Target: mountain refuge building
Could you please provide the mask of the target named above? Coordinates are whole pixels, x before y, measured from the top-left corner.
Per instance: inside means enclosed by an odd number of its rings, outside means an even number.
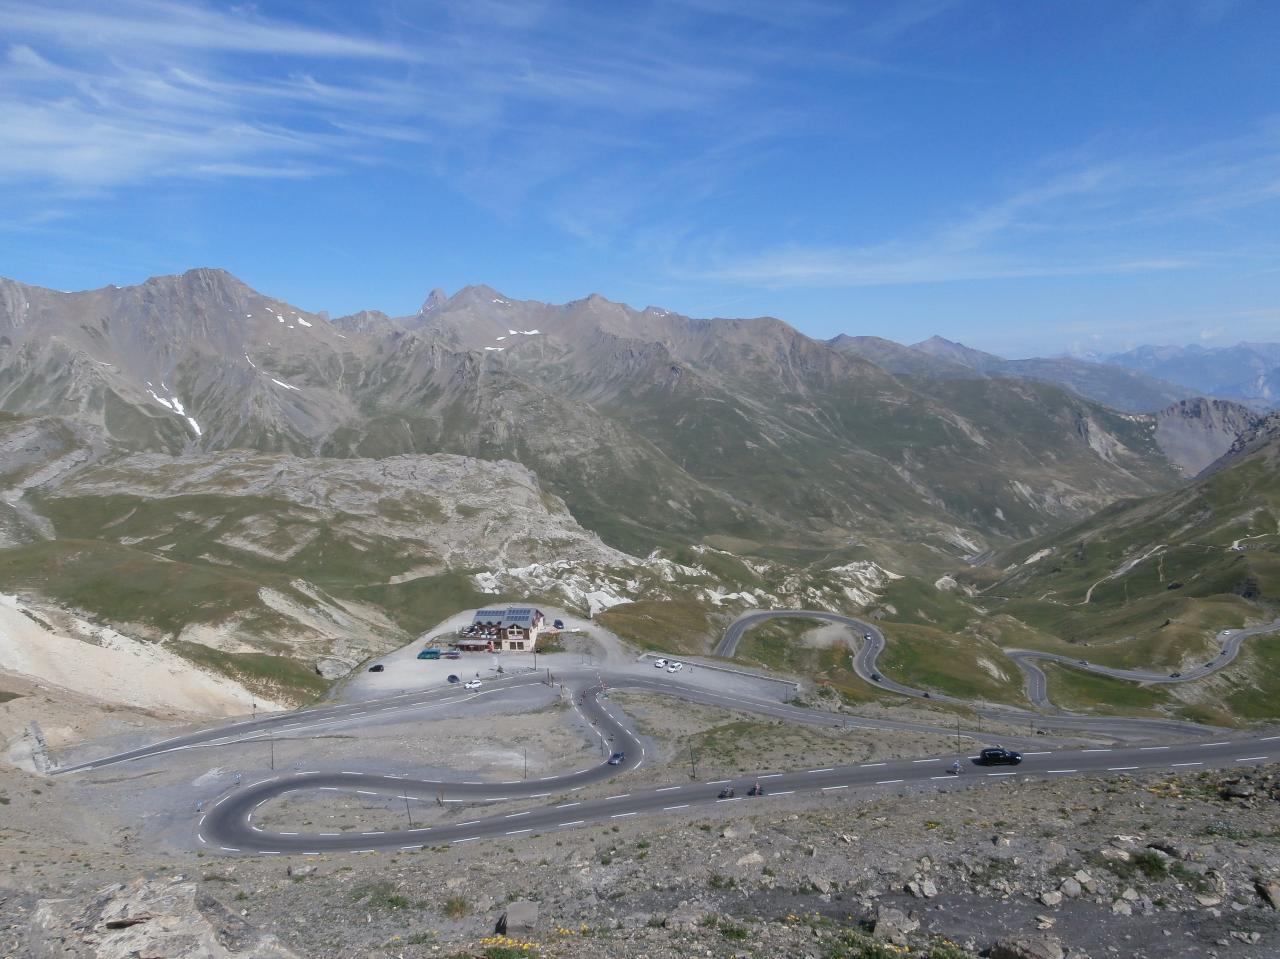
[[[481,609],[474,615],[469,640],[486,644],[492,643],[493,651],[531,651],[535,649],[537,640],[546,627],[544,614],[534,607],[508,607],[504,609]],[[463,648],[465,640],[458,645]]]

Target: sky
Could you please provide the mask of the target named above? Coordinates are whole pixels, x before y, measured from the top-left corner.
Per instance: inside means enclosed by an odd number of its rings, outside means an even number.
[[[652,304],[693,316],[778,316],[812,336],[875,335],[909,343],[937,334],[1006,356],[1117,351],[1141,344],[1280,339],[1280,5],[1266,0],[1088,0],[1047,4],[1007,0],[564,0],[213,2],[209,0],[0,0],[0,275],[56,289],[87,289],[205,266],[225,267],[255,288],[313,311],[414,313],[429,290],[484,282],[512,297],[562,302],[595,292],[640,307]]]

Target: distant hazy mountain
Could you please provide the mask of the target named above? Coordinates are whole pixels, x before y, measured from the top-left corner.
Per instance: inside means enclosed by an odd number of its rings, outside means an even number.
[[[1142,346],[1126,352],[1106,356],[1105,362],[1141,372],[1190,388],[1197,394],[1231,399],[1266,408],[1280,405],[1280,343],[1242,343],[1230,347],[1176,346]]]
[[[941,378],[966,378],[979,377],[1035,379],[1057,384],[1083,397],[1126,412],[1152,412],[1194,395],[1188,388],[1159,380],[1140,372],[1073,358],[1040,358],[1009,360],[936,336],[910,347],[877,337],[841,335],[826,341],[832,348],[861,356],[895,375]]]
[[[1056,383],[1084,397],[1127,412],[1152,412],[1194,395],[1195,390],[1139,372],[1072,358],[1036,358],[1009,360],[935,336],[911,348],[990,376],[1031,378]]]

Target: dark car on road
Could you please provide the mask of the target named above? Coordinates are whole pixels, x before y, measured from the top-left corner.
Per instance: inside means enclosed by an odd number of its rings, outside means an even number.
[[[1007,749],[1001,746],[982,748],[976,761],[980,765],[1016,765],[1022,763],[1022,754],[1016,751]]]
[[[371,666],[368,671],[371,672],[382,672],[385,668],[384,664],[379,663]]]
[[[621,764],[625,759],[625,754],[622,752],[615,752],[608,758],[608,764],[616,766]]]
[[[726,786],[718,793],[718,799],[730,799],[735,798],[735,789],[731,786]]]
[[[560,630],[566,629],[563,620],[557,619],[553,621],[553,628]]]

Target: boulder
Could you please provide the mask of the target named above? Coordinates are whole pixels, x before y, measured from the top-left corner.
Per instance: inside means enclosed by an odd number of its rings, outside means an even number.
[[[938,891],[935,884],[930,879],[910,880],[906,886],[908,892],[912,895],[918,898],[931,898],[937,895]]]
[[[991,959],[1063,959],[1064,951],[1058,938],[1053,936],[1029,936],[1011,938],[998,941],[992,948],[989,954]]]
[[[530,900],[518,899],[508,904],[503,914],[498,920],[495,928],[497,933],[505,935],[513,935],[531,932],[536,925],[539,917],[539,903]]]
[[[879,906],[876,910],[872,933],[875,937],[887,940],[898,945],[905,944],[907,936],[919,928],[919,922],[898,909],[886,906]]]
[[[1257,891],[1263,900],[1274,909],[1280,910],[1280,882],[1266,882],[1259,880],[1256,884]]]
[[[810,886],[819,893],[824,895],[830,892],[832,888],[832,883],[824,877],[817,875],[810,875],[807,880]]]
[[[1059,891],[1065,896],[1069,898],[1078,898],[1082,893],[1082,887],[1079,881],[1072,877],[1068,877],[1061,882],[1059,886]]]
[[[1062,901],[1065,895],[1060,891],[1052,890],[1041,893],[1039,900],[1044,906],[1057,907]]]
[[[86,959],[131,959],[162,956],[171,959],[297,959],[297,955],[280,944],[273,935],[263,933],[193,883],[176,880],[138,880],[128,885],[113,884],[84,899],[40,899],[27,930],[30,955],[39,959],[74,956]]]

